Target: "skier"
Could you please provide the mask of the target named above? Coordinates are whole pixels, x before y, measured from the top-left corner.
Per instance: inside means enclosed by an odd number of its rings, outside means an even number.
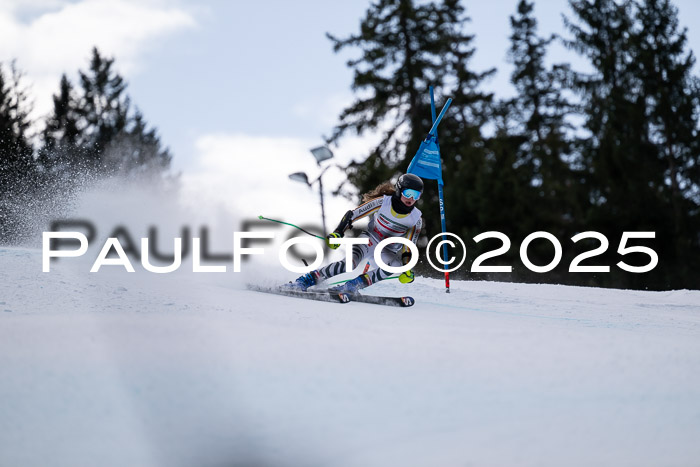
[[[419,236],[422,225],[421,211],[414,206],[420,198],[424,188],[423,182],[418,176],[411,174],[402,174],[394,185],[385,182],[363,196],[361,205],[345,214],[333,233],[329,234],[326,241],[331,249],[337,249],[340,245],[330,243],[331,239],[342,238],[346,229],[351,228],[354,221],[370,216],[368,228],[358,238],[369,238],[369,244],[352,246],[352,266],[353,270],[364,260],[373,258],[375,246],[387,237],[404,237],[415,243]],[[344,259],[301,276],[294,281],[287,284],[283,288],[305,291],[310,287],[346,271],[346,261]],[[390,276],[390,272],[377,268],[360,275],[333,290],[339,292],[352,293]],[[406,246],[398,243],[393,243],[382,249],[382,261],[393,268],[408,264],[411,255]],[[402,273],[399,278],[400,282],[407,283],[414,282],[414,273],[409,270]]]

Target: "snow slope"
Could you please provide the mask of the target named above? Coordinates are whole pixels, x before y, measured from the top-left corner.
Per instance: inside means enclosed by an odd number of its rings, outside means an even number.
[[[43,274],[39,250],[0,248],[0,466],[365,466],[697,466],[700,462],[700,291],[647,292],[481,282],[454,282],[452,294],[444,294],[441,282],[420,278],[409,287],[391,281],[373,286],[375,294],[412,294],[419,303],[409,310],[354,303],[341,305],[268,295],[244,290],[243,282],[254,274],[126,273],[112,266],[90,275],[88,262],[64,259]]]

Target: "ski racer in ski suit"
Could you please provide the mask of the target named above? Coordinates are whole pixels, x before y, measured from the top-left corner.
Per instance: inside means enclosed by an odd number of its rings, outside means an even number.
[[[419,237],[422,225],[421,211],[415,205],[424,190],[423,182],[417,175],[405,174],[400,176],[394,187],[388,181],[363,196],[363,204],[345,214],[335,231],[327,236],[327,243],[331,249],[337,249],[340,245],[330,243],[331,239],[343,237],[346,230],[351,227],[353,222],[369,216],[370,220],[367,229],[360,234],[359,238],[369,238],[369,244],[352,246],[352,270],[365,261],[372,259],[377,244],[389,237],[404,237],[415,243]],[[286,284],[285,288],[304,291],[320,282],[342,273],[346,272],[346,260],[343,259],[301,276],[296,281]],[[353,293],[388,277],[390,273],[377,267],[333,289],[335,291]],[[382,261],[393,268],[405,265],[411,260],[411,254],[406,246],[398,243],[393,243],[382,249]],[[411,270],[403,272],[399,278],[402,283],[414,282],[414,274]]]

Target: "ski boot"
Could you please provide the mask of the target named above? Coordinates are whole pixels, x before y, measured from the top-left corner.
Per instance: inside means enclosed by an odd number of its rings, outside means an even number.
[[[330,290],[334,292],[342,293],[355,294],[360,290],[372,284],[368,274],[363,274],[353,279],[348,281],[343,284],[338,286],[331,289]]]
[[[286,290],[301,291],[306,291],[310,287],[317,284],[321,274],[317,271],[312,271],[308,273],[301,276],[294,281],[289,283],[282,286],[282,288]]]

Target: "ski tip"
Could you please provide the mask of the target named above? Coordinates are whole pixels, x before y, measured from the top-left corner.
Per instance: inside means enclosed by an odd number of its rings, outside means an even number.
[[[341,303],[349,303],[351,300],[350,295],[346,293],[337,293],[336,295],[338,299]]]
[[[259,214],[258,219],[262,220],[264,216],[260,215]]]

